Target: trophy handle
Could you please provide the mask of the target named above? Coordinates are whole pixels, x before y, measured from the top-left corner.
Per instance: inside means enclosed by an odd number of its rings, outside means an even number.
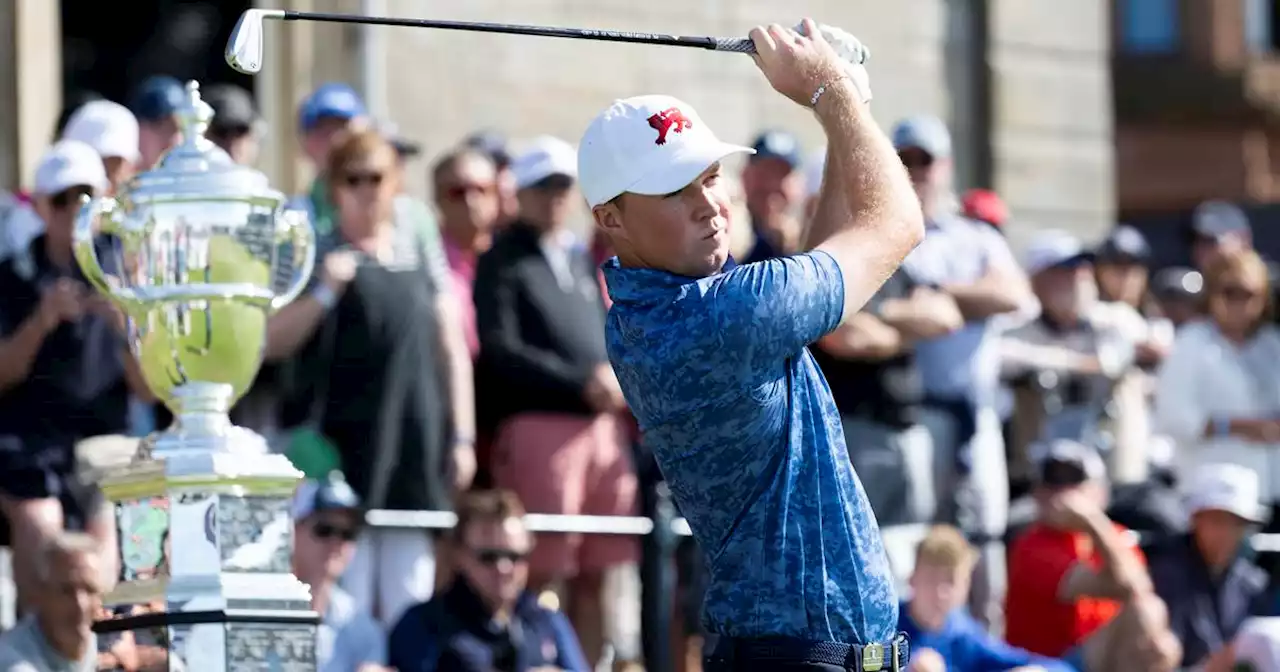
[[[315,266],[315,232],[303,210],[285,210],[277,221],[279,239],[289,241],[293,256],[292,265],[294,276],[287,292],[272,299],[270,308],[274,311],[294,301],[307,286]]]
[[[91,285],[105,296],[118,301],[122,299],[115,293],[113,284],[103,269],[98,258],[95,246],[95,234],[102,233],[119,235],[117,220],[110,215],[118,209],[118,202],[113,198],[94,198],[84,195],[81,199],[81,207],[75,221],[73,232],[73,253],[80,269]]]

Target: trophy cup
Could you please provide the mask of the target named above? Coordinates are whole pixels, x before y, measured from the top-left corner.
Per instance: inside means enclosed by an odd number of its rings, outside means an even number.
[[[105,470],[99,485],[115,511],[119,540],[119,576],[104,602],[124,614],[98,622],[99,633],[133,630],[136,638],[168,649],[168,670],[313,670],[317,617],[311,610],[309,589],[291,574],[292,533],[290,499],[302,474],[282,455],[270,453],[262,436],[231,424],[227,413],[251,384],[261,365],[268,314],[292,301],[304,287],[314,267],[314,234],[303,213],[284,210],[285,195],[271,189],[262,173],[238,165],[203,136],[213,112],[200,98],[196,82],[189,82],[179,115],[183,139],[153,170],[138,175],[113,198],[85,199],[74,230],[75,257],[86,278],[128,316],[129,344],[151,389],[175,416],[172,426],[145,438],[131,463]],[[96,237],[109,236],[117,253],[99,258]]]

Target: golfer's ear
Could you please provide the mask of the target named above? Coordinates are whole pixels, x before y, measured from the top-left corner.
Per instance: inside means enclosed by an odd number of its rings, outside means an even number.
[[[610,233],[615,232],[621,229],[621,218],[619,209],[616,203],[611,201],[594,207],[592,210],[592,215],[597,227],[606,233]]]

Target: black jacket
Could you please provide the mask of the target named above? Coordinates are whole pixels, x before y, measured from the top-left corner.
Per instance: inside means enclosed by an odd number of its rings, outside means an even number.
[[[569,250],[568,282],[560,282],[543,250],[538,232],[518,221],[496,238],[491,249],[478,259],[473,296],[481,349],[475,369],[480,423],[490,429],[515,413],[535,411],[588,415],[593,414],[583,397],[584,386],[594,368],[607,360],[604,339],[605,312],[597,270],[583,247]]]

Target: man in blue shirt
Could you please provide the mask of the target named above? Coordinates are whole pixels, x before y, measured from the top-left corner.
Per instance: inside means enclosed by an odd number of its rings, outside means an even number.
[[[858,311],[923,236],[922,216],[905,171],[866,106],[870,95],[861,46],[852,36],[805,21],[797,32],[776,25],[753,29],[757,63],[775,90],[813,111],[827,134],[829,153],[824,185],[803,254],[738,267],[728,258],[730,198],[722,176],[721,160],[750,149],[720,142],[689,105],[668,96],[643,96],[616,101],[590,124],[579,146],[580,183],[598,225],[618,254],[603,266],[613,305],[606,324],[608,352],[623,392],[706,558],[709,575],[703,623],[719,640],[706,669],[898,670],[906,666],[905,640],[896,637],[897,599],[879,529],[847,453],[839,417],[827,384],[806,347]]]

